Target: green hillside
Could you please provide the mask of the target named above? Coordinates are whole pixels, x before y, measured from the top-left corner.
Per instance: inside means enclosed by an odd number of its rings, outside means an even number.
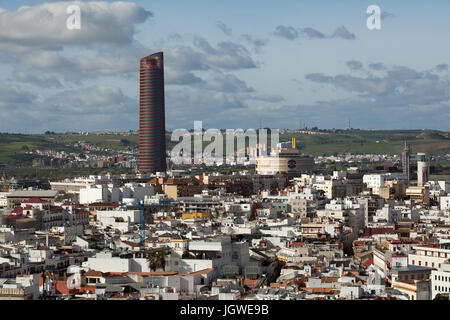
[[[290,141],[293,136],[297,139],[297,147],[307,154],[322,155],[331,155],[337,153],[349,153],[360,154],[364,153],[381,154],[399,154],[402,150],[405,139],[411,144],[412,153],[423,152],[435,155],[450,154],[450,132],[413,130],[407,131],[374,131],[352,130],[353,131],[329,132],[319,135],[297,134],[280,134],[280,142]],[[138,147],[138,135],[91,135],[57,134],[26,135],[16,134],[0,134],[0,164],[18,164],[31,160],[34,156],[25,154],[27,150],[33,149],[83,152],[73,147],[74,143],[80,141],[86,142],[104,149],[115,150],[133,149]],[[170,141],[171,133],[166,133],[167,146],[169,150],[177,143]]]
[[[367,131],[354,130],[350,131],[344,131],[341,133],[333,133],[321,135],[309,135],[305,134],[283,135],[279,136],[281,141],[288,141],[294,136],[297,142],[297,147],[306,153],[318,155],[331,155],[335,153],[345,153],[361,154],[365,153],[380,154],[399,154],[403,149],[405,139],[410,144],[413,152],[424,152],[435,155],[440,154],[446,154],[450,153],[450,138],[448,132],[430,132],[424,133],[421,131]]]

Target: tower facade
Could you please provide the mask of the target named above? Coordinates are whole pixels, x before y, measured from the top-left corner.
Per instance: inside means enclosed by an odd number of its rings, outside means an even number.
[[[402,153],[402,161],[403,173],[407,178],[408,182],[410,179],[410,147],[409,145],[405,140],[404,149]]]
[[[427,181],[428,183],[430,173],[429,162],[428,156],[424,153],[418,153],[417,156],[417,185],[420,186],[424,186]]]
[[[139,125],[139,157],[138,168],[140,173],[145,173],[166,172],[166,153],[165,130],[165,108],[164,85],[164,62],[163,53],[159,52],[140,59],[140,102]]]

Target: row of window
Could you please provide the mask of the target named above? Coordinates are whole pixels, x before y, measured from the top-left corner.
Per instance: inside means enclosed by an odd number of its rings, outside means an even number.
[[[435,267],[435,263],[433,261],[431,264],[432,269],[433,268]],[[418,263],[419,266],[422,266],[422,261],[419,260]],[[427,267],[428,267],[428,263],[426,260],[424,266]],[[415,265],[415,260],[412,260],[412,265]],[[441,266],[440,262],[438,265],[438,268],[442,267]]]
[[[442,281],[447,281],[445,282],[449,281],[449,277],[446,276],[444,277],[445,276],[435,275],[435,280]]]
[[[446,253],[439,252],[423,251],[421,251],[417,252],[421,255],[428,256],[440,257],[445,258],[450,257],[450,255]]]
[[[413,275],[405,275],[403,276],[399,275],[398,280],[416,280],[427,279],[427,278],[426,274],[415,274],[417,275],[411,274]]]
[[[435,291],[444,292],[450,292],[448,287],[440,286],[435,286]]]

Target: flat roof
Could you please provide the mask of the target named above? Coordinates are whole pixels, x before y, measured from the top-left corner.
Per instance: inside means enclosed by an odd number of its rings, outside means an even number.
[[[21,190],[17,191],[14,191],[7,195],[8,198],[33,198],[38,197],[36,198],[49,197],[56,197],[59,193],[59,191],[55,190]]]
[[[396,271],[399,272],[416,271],[421,271],[432,270],[433,268],[423,266],[409,265],[406,267],[394,268],[393,267],[392,272]]]

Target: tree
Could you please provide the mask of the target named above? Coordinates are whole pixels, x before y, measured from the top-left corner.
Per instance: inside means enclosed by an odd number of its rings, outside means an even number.
[[[149,264],[149,268],[154,271],[155,271],[159,268],[164,269],[165,267],[165,253],[163,250],[159,250],[148,254],[147,259],[147,260]]]
[[[129,146],[130,145],[130,141],[127,139],[121,139],[120,142],[125,146]]]
[[[438,293],[433,300],[449,300],[449,297],[444,295],[442,295],[439,293]]]

